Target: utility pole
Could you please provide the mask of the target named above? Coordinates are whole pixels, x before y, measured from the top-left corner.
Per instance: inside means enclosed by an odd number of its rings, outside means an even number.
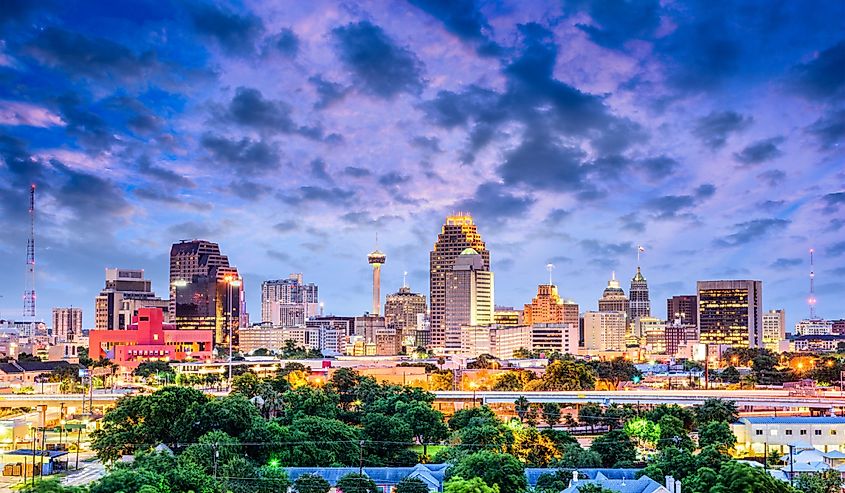
[[[363,475],[363,454],[364,440],[360,440],[359,443],[359,475]]]

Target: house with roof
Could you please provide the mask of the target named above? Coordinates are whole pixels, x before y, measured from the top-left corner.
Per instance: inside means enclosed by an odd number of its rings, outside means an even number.
[[[730,426],[737,439],[736,448],[738,457],[747,456],[761,457],[767,454],[787,455],[792,447],[793,454],[805,450],[815,450],[825,453],[836,451],[845,453],[845,417],[833,416],[775,416],[771,417],[743,417]],[[818,461],[825,460],[819,456]]]
[[[78,368],[78,365],[74,365],[66,361],[18,361],[12,360],[5,363],[0,363],[0,387],[7,388],[16,388],[32,386],[34,387],[39,376],[46,373],[50,373],[54,370],[61,367],[74,368]]]

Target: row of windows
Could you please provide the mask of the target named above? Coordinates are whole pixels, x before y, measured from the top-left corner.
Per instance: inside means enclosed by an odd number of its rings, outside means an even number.
[[[765,430],[759,429],[754,431],[757,436],[762,436]],[[788,429],[784,431],[786,436],[792,436],[794,430]],[[814,432],[814,436],[822,436],[822,430],[816,429]],[[770,430],[770,435],[777,436],[779,430],[774,429]],[[831,436],[837,436],[837,430],[833,429],[828,431]],[[799,431],[799,435],[803,436],[807,435],[807,430],[803,429]]]

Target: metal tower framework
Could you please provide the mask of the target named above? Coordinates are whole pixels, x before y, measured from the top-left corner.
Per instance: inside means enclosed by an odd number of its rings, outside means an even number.
[[[809,276],[810,288],[808,299],[809,313],[809,320],[816,320],[815,306],[817,301],[815,296],[814,283],[814,249],[811,248],[809,251],[810,257],[810,272]]]
[[[27,244],[26,271],[24,298],[23,317],[29,319],[35,319],[36,315],[35,261],[35,193],[36,187],[33,183],[30,189],[29,206],[30,232]]]

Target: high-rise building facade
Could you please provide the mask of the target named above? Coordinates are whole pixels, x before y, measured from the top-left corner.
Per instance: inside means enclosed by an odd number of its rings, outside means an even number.
[[[169,302],[156,296],[151,287],[151,281],[144,278],[144,271],[140,269],[107,268],[105,275],[105,287],[95,299],[95,330],[124,330],[133,322],[133,318],[140,308],[161,308],[166,321],[169,311]]]
[[[627,313],[620,311],[605,311],[603,312],[586,312],[584,315],[584,349],[588,351],[625,351],[625,339],[627,327]]]
[[[754,280],[720,280],[718,281],[697,281],[697,292],[699,308],[698,317],[698,324],[701,343],[706,344],[728,345],[736,347],[761,347],[763,343],[762,336],[762,282]]]
[[[612,277],[598,302],[598,312],[623,312],[627,315],[629,312],[629,301],[620,285],[619,281],[615,277],[615,271]]]
[[[452,271],[455,261],[462,252],[468,248],[472,248],[482,257],[484,270],[490,270],[490,254],[475,225],[471,215],[463,213],[458,213],[447,217],[445,222],[430,254],[430,326],[431,346],[435,348],[441,348],[445,347],[446,333],[445,317],[447,296],[446,287],[446,278]]]
[[[767,311],[763,315],[762,329],[763,335],[763,348],[776,352],[780,352],[780,342],[786,339],[785,330],[786,322],[784,309],[775,309]]]
[[[688,324],[697,325],[698,313],[698,299],[696,295],[677,295],[667,299],[667,321],[673,322],[677,320],[682,324]]]
[[[642,274],[639,265],[635,275],[631,280],[629,294],[629,306],[628,313],[630,321],[634,321],[639,317],[651,317],[649,290],[647,282]]]
[[[455,261],[452,270],[446,277],[445,287],[446,291],[444,317],[445,334],[444,349],[452,351],[460,351],[461,345],[461,328],[467,326],[478,326],[489,325],[493,324],[494,298],[494,284],[493,273],[489,271],[485,264],[484,259],[480,253],[471,248],[466,248]]]
[[[514,326],[523,325],[523,312],[516,310],[513,307],[497,306],[494,309],[494,324],[501,326]]]
[[[82,334],[82,312],[81,308],[70,307],[66,308],[59,308],[57,307],[52,309],[52,335],[56,338],[57,342],[72,342]]]
[[[425,316],[427,309],[426,296],[418,293],[413,293],[409,287],[403,285],[397,293],[391,294],[386,297],[384,313],[387,324],[394,327],[403,347],[415,346],[418,314]]]
[[[221,254],[219,245],[205,240],[190,240],[173,244],[171,248],[170,261],[171,301],[175,314],[174,318],[177,328],[182,330],[189,329],[212,330],[214,334],[214,343],[218,346],[228,345],[231,337],[231,346],[237,346],[237,333],[242,324],[246,322],[244,290],[243,283],[236,268],[229,265],[228,257]]]
[[[275,326],[289,327],[303,325],[307,319],[319,315],[319,302],[318,287],[313,283],[304,284],[302,273],[293,273],[287,279],[271,280],[262,282],[262,322],[267,322]]]
[[[538,292],[530,304],[524,304],[523,318],[525,325],[530,325],[539,323],[550,324],[571,324],[577,327],[579,318],[579,309],[578,305],[572,302],[563,300],[558,293],[557,287],[552,284],[542,284],[538,286]]]

